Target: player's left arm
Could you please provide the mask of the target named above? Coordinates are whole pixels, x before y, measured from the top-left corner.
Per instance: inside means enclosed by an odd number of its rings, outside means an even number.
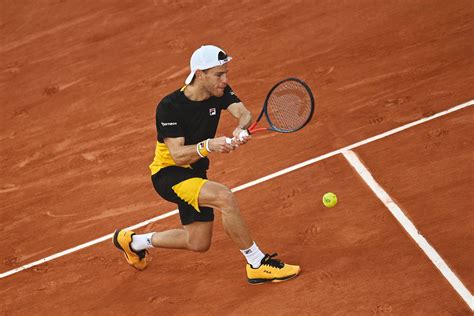
[[[238,126],[233,130],[233,135],[237,140],[239,135],[242,131],[247,129],[251,125],[252,121],[252,114],[245,106],[242,102],[236,102],[238,103],[233,103],[226,108],[231,114],[233,116],[238,120]],[[246,143],[250,137],[250,136],[238,142],[241,144]]]

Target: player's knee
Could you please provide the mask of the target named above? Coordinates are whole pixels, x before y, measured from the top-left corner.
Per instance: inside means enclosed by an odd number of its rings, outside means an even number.
[[[237,205],[234,195],[231,191],[231,190],[226,187],[224,187],[218,192],[217,193],[217,199],[221,209],[225,208],[233,208]]]
[[[202,241],[200,242],[194,242],[188,243],[188,249],[195,252],[206,252],[210,249],[211,243],[206,241]]]

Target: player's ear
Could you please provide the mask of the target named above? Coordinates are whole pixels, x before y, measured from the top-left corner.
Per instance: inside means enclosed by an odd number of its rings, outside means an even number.
[[[201,70],[197,70],[195,74],[196,78],[199,78],[197,79],[202,80],[204,76],[204,72]]]

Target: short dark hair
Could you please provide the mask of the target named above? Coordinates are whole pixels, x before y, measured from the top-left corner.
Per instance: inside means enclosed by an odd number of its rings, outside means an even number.
[[[193,84],[194,81],[196,77],[196,75],[195,73],[190,83],[189,84],[189,85]],[[204,69],[206,70],[200,70],[203,71],[205,73],[207,73],[209,69]]]

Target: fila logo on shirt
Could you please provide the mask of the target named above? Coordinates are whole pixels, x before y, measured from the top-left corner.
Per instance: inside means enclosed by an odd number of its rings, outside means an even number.
[[[210,108],[209,111],[209,115],[212,116],[216,115],[216,108]]]

